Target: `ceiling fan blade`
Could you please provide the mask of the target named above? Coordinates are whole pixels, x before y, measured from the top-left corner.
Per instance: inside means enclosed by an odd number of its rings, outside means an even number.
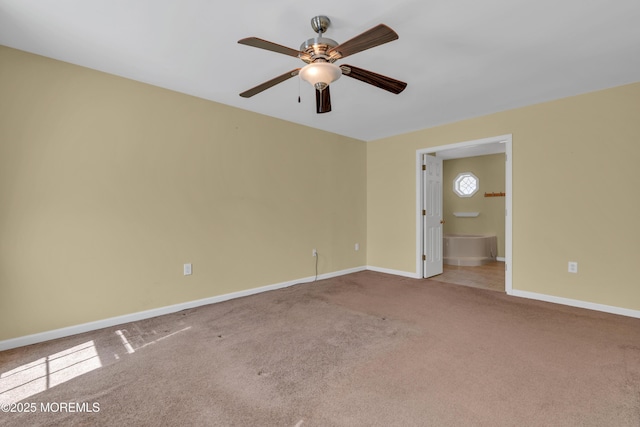
[[[299,56],[301,52],[297,50],[284,46],[255,37],[248,37],[238,41],[239,44],[255,47],[283,54],[295,57]]]
[[[398,39],[399,37],[397,33],[389,27],[383,24],[380,24],[351,39],[329,50],[328,55],[332,58],[339,59],[391,41]]]
[[[240,97],[248,98],[253,96],[275,85],[287,80],[292,77],[298,75],[300,69],[297,68],[274,78],[244,92],[240,93]]]
[[[330,88],[328,85],[325,89],[321,90],[315,90],[316,94],[316,110],[318,114],[329,112],[331,111]]]
[[[341,65],[342,74],[372,85],[396,94],[400,93],[406,88],[407,83],[388,77],[369,71],[349,65]]]

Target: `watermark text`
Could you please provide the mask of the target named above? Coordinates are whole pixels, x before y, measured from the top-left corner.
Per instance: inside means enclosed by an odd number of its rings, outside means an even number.
[[[100,402],[42,402],[38,403],[32,402],[18,402],[16,403],[10,403],[0,404],[0,412],[7,413],[92,413],[100,412]]]

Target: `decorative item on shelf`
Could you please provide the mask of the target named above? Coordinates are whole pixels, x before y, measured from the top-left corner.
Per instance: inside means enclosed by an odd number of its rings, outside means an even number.
[[[479,212],[453,212],[453,215],[456,217],[477,217],[479,216]]]
[[[506,195],[506,193],[502,192],[497,192],[499,193],[493,192],[489,193],[485,192],[484,195],[484,197],[505,197]]]

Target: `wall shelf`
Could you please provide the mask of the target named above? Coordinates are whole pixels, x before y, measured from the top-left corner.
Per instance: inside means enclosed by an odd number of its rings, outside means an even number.
[[[479,216],[479,212],[453,212],[453,215],[457,217],[477,217]]]
[[[506,193],[502,192],[497,192],[499,193],[493,192],[489,193],[485,192],[484,195],[484,197],[505,197],[506,195]]]

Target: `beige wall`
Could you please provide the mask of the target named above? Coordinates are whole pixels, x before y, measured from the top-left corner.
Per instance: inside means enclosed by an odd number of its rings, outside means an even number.
[[[622,182],[634,182],[640,154],[640,83],[624,86],[365,143],[14,50],[0,47],[0,340],[314,275],[313,247],[320,251],[320,274],[365,265],[415,273],[415,156],[418,149],[512,133],[513,141],[513,289],[640,310],[640,289],[637,285],[637,262],[640,257],[637,194]],[[568,260],[580,262],[578,275],[566,273]],[[193,262],[194,275],[182,276],[182,263]],[[362,246],[359,252],[352,250],[356,241]]]
[[[30,334],[315,275],[312,247],[319,250],[319,274],[366,265],[366,147],[365,143],[22,52],[0,46],[0,341]],[[193,262],[193,276],[182,276],[183,263]],[[359,252],[353,251],[356,242],[362,246]]]
[[[461,234],[488,234],[497,236],[498,248],[497,257],[505,257],[505,197],[485,197],[484,192],[505,193],[505,154],[496,154],[473,157],[447,160],[443,161],[443,216],[445,223],[443,227],[444,233]],[[479,180],[479,189],[472,197],[460,197],[453,191],[453,183],[459,173],[472,172]],[[456,212],[479,212],[479,217],[457,217],[452,214]]]
[[[638,280],[638,261],[640,257],[640,226],[638,222],[640,202],[634,188],[640,156],[640,83],[624,86],[486,116],[370,142],[367,146],[368,185],[367,190],[367,263],[372,266],[410,272],[416,271],[416,209],[415,166],[416,150],[431,147],[507,134],[513,134],[513,289],[636,310],[640,310],[640,288]],[[567,261],[579,262],[579,274],[567,273]]]

